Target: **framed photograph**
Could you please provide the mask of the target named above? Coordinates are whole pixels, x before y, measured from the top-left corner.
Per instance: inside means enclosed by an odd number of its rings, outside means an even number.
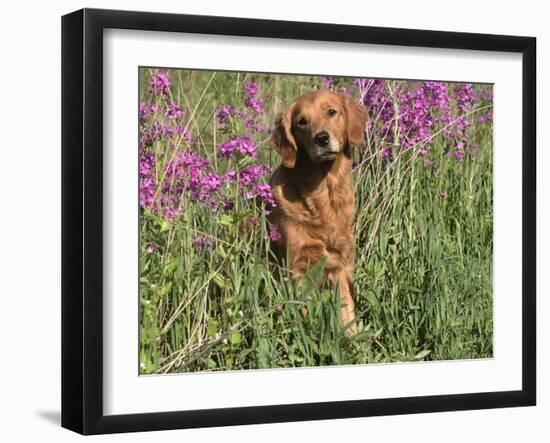
[[[535,38],[219,17],[83,9],[62,18],[62,426],[83,434],[93,434],[536,405],[535,307],[536,165]]]

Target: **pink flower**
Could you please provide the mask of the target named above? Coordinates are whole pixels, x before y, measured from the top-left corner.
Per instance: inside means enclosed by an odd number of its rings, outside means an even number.
[[[250,98],[252,98],[256,96],[259,90],[259,87],[256,83],[252,82],[246,82],[244,86],[245,95]]]
[[[457,160],[461,161],[464,159],[465,155],[463,151],[459,149],[455,149],[457,150],[454,150],[453,155]]]
[[[229,117],[235,115],[235,107],[232,105],[226,105],[228,106],[223,106],[218,109],[216,114],[218,122],[221,126],[225,126],[229,124]]]
[[[181,107],[179,106],[175,103],[170,103],[166,111],[166,115],[169,120],[179,120],[183,119],[184,113]]]
[[[325,89],[331,89],[335,82],[335,80],[333,77],[325,76],[326,77],[322,77],[322,82],[324,90]]]
[[[265,111],[264,110],[262,102],[258,99],[253,97],[250,97],[245,99],[245,105],[252,110],[255,115],[261,114]]]
[[[201,254],[204,253],[209,253],[210,251],[211,245],[211,241],[208,237],[204,236],[197,236],[193,238],[193,242],[195,245],[197,252]]]
[[[273,241],[273,242],[281,240],[282,237],[276,225],[271,224],[270,223],[268,236],[269,240]]]
[[[391,149],[390,147],[386,147],[386,148],[381,149],[379,153],[381,161],[382,160],[391,160]]]
[[[235,137],[224,143],[220,147],[218,153],[221,158],[229,159],[235,152],[239,152],[256,160],[256,154],[255,145],[252,139],[248,136],[244,136],[242,137]]]
[[[170,92],[171,82],[168,72],[158,72],[153,74],[151,78],[150,83],[149,92],[153,94],[162,95],[166,95]]]

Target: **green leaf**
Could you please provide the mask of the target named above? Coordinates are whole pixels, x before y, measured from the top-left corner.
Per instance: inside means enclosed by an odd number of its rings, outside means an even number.
[[[431,353],[431,350],[424,350],[415,355],[414,360],[420,360],[422,359]]]
[[[212,320],[209,324],[207,328],[207,332],[208,336],[213,337],[215,336],[218,331],[219,326],[219,322],[216,320]]]
[[[227,258],[228,255],[225,249],[222,244],[219,244],[217,248],[218,253],[221,258],[223,259]]]
[[[213,274],[212,281],[219,287],[223,289],[226,287],[226,282],[224,276],[217,272]]]
[[[240,344],[242,340],[242,338],[239,332],[235,331],[232,331],[229,336],[229,340],[232,345],[236,345],[235,346]]]
[[[238,163],[239,169],[243,169],[243,168],[248,166],[252,164],[253,162],[253,161],[250,157],[246,156],[244,156],[238,160]]]
[[[165,268],[165,274],[169,275],[170,274],[175,270],[178,264],[178,259],[174,259],[167,264]]]
[[[146,364],[146,373],[153,373],[155,371],[156,367],[156,366],[152,361],[148,360]]]
[[[169,230],[170,228],[170,224],[168,220],[163,220],[161,223],[160,228],[160,232],[164,232]]]
[[[172,288],[172,282],[169,282],[161,288],[159,292],[160,297],[161,296],[164,296],[170,292]]]
[[[227,357],[225,362],[228,369],[231,369],[233,365],[233,358],[231,357]]]
[[[380,305],[380,303],[374,291],[370,289],[365,292],[365,293],[367,300],[371,306],[375,307],[379,307]]]
[[[227,214],[222,214],[218,221],[219,221],[220,224],[224,226],[232,226],[233,224],[233,218],[231,215]]]

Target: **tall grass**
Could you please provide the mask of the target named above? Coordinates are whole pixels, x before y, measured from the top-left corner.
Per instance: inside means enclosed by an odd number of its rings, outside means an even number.
[[[353,177],[356,205],[355,229],[357,258],[354,289],[360,326],[358,334],[348,337],[341,328],[339,294],[317,284],[324,270],[322,261],[311,268],[299,287],[289,278],[289,271],[272,259],[269,247],[269,227],[263,211],[270,209],[245,196],[237,183],[222,186],[235,206],[228,208],[214,207],[201,198],[192,198],[187,190],[157,185],[151,204],[142,205],[140,220],[140,368],[142,374],[372,363],[404,361],[466,359],[492,357],[492,335],[492,125],[477,118],[487,112],[491,87],[477,84],[473,89],[483,97],[468,112],[467,137],[473,142],[462,159],[453,155],[444,124],[433,128],[426,152],[402,148],[397,124],[389,148],[380,132],[368,134],[366,146],[356,150]],[[269,145],[269,130],[277,113],[305,91],[326,87],[326,78],[170,70],[171,85],[164,95],[149,92],[149,85],[157,70],[144,68],[140,73],[142,102],[164,109],[168,102],[177,103],[185,113],[181,121],[187,132],[159,136],[140,150],[153,158],[156,183],[166,180],[166,167],[176,154],[191,149],[198,156],[208,159],[211,168],[220,175],[258,163],[279,165],[279,158]],[[226,126],[219,123],[216,112],[223,105],[244,103],[243,85],[250,80],[257,82],[265,111],[253,116],[256,128],[252,134],[257,159],[241,156],[224,159],[217,155],[220,144],[246,130],[240,114],[233,115]],[[162,212],[160,193],[168,192],[178,200],[170,203],[181,210],[174,215]],[[389,90],[414,90],[418,83],[392,80]],[[333,89],[344,87],[356,93],[350,79],[331,79]],[[167,116],[157,109],[157,120],[169,123]],[[379,155],[382,149],[391,149],[391,159]],[[152,118],[141,123],[145,131],[152,126]],[[461,115],[453,103],[453,115]],[[374,114],[372,126],[378,125]],[[301,313],[305,304],[307,315]]]

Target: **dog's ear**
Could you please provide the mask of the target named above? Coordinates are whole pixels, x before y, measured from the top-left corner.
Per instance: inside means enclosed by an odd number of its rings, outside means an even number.
[[[349,96],[344,96],[344,108],[345,108],[348,121],[347,135],[348,143],[351,145],[360,145],[364,140],[364,134],[368,116],[366,109]]]
[[[295,165],[297,153],[297,147],[295,139],[292,133],[291,119],[293,106],[290,106],[287,110],[279,113],[276,117],[274,131],[271,138],[271,142],[277,151],[281,156],[283,165],[288,168],[293,168]]]

